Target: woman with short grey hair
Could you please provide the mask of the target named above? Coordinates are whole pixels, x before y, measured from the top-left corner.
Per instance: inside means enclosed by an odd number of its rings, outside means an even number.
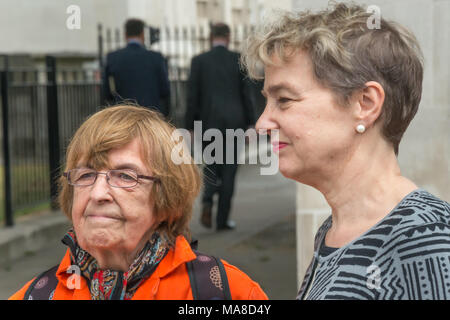
[[[257,31],[249,40],[242,60],[252,78],[262,77],[257,71],[264,67],[264,85],[263,94],[267,100],[266,107],[255,128],[271,135],[273,148],[279,157],[279,169],[284,176],[315,188],[323,194],[332,210],[332,214],[321,226],[315,238],[314,255],[298,294],[298,299],[450,299],[450,204],[422,189],[401,174],[397,158],[401,138],[417,111],[421,98],[423,74],[423,59],[419,45],[413,34],[398,24],[381,18],[380,29],[370,29],[367,23],[370,16],[362,6],[339,3],[317,13],[283,13]]]

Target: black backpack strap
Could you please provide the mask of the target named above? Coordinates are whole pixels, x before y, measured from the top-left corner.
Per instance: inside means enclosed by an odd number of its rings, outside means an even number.
[[[212,256],[205,255],[194,250],[194,252],[198,257],[194,260],[190,261],[186,263],[187,268],[191,285],[191,288],[194,300],[231,300],[231,295],[228,280],[224,266],[220,260]]]
[[[220,276],[222,281],[223,289],[224,297],[225,295],[225,300],[232,300],[230,287],[229,286],[228,278],[226,272],[225,268],[223,264],[220,259],[216,259],[217,264],[219,268]]]
[[[44,272],[35,278],[35,280],[31,283],[26,292],[24,296],[23,300],[52,300],[54,292],[58,284],[58,280],[56,276],[56,272],[59,266],[60,265],[56,265],[56,266]]]

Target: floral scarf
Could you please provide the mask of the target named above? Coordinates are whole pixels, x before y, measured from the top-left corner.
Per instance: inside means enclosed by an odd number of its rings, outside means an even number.
[[[130,300],[143,281],[145,281],[154,271],[169,249],[167,244],[156,231],[150,240],[146,244],[129,268],[128,272],[109,270],[103,270],[99,269],[97,262],[90,254],[79,246],[76,240],[75,232],[71,228],[61,241],[70,248],[71,256],[71,263],[79,267],[83,276],[87,279],[92,300]]]

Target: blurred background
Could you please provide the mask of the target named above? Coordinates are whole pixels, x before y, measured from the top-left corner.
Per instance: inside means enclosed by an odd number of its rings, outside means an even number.
[[[191,57],[209,49],[209,28],[212,23],[224,22],[231,26],[231,50],[240,51],[242,42],[262,19],[274,9],[292,10],[325,9],[328,0],[24,0],[0,0],[0,96],[1,100],[0,221],[0,299],[6,299],[33,277],[59,262],[66,248],[59,241],[70,224],[52,201],[58,192],[54,181],[58,174],[67,144],[71,136],[86,117],[100,109],[103,103],[101,76],[106,54],[125,45],[123,26],[127,18],[139,18],[146,22],[146,47],[161,52],[167,61],[171,86],[171,120],[177,127],[182,125],[186,108],[186,87]],[[314,235],[323,220],[331,213],[322,195],[313,189],[286,179],[281,176],[260,176],[259,165],[244,164],[238,172],[232,215],[238,226],[233,232],[217,234],[199,225],[200,204],[196,202],[192,224],[193,236],[199,238],[199,250],[221,257],[240,268],[261,285],[271,299],[293,299],[311,258]],[[419,111],[405,135],[400,146],[399,160],[403,174],[444,200],[450,201],[450,49],[450,0],[404,0],[390,1],[354,1],[366,5],[377,5],[384,18],[392,19],[406,26],[417,36],[425,56],[424,91]],[[265,102],[257,95],[254,106],[256,115],[262,112]]]

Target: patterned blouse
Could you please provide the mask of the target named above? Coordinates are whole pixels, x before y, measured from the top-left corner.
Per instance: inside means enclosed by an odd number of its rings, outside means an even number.
[[[421,189],[417,189],[406,196],[386,217],[360,237],[343,247],[334,250],[324,246],[324,238],[332,223],[331,216],[325,221],[316,234],[314,248],[314,255],[296,299],[318,300],[327,299],[390,299],[394,300],[425,299],[441,300],[450,298],[450,204]]]

